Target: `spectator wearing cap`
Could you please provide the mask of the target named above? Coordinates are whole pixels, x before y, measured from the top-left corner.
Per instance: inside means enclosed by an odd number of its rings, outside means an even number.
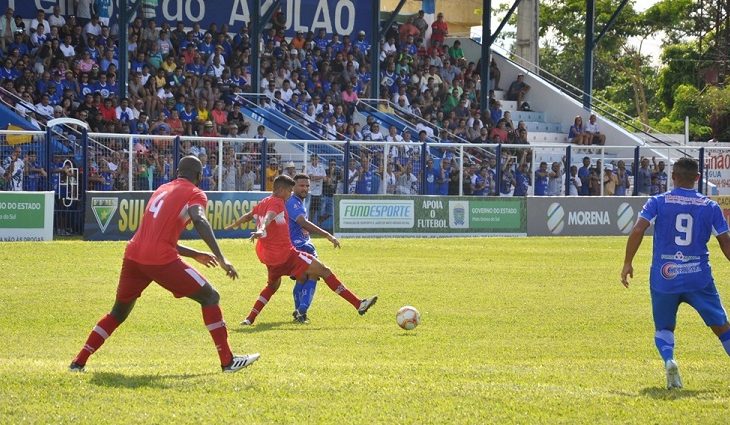
[[[619,183],[618,178],[614,172],[614,168],[612,164],[606,164],[604,168],[603,184],[604,190],[603,196],[611,196],[615,195],[616,187]]]
[[[366,38],[366,34],[364,30],[359,30],[357,39],[354,41],[353,46],[355,49],[355,57],[362,63],[369,53],[371,46],[369,42]]]
[[[219,135],[217,131],[215,129],[214,125],[212,121],[206,121],[204,124],[203,130],[201,136],[202,137],[218,137]]]

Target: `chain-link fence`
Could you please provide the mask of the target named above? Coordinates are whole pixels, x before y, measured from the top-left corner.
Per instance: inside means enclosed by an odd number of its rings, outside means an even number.
[[[648,146],[638,147],[550,145],[501,145],[461,143],[424,143],[396,138],[379,141],[323,141],[185,137],[118,134],[84,134],[71,127],[56,127],[51,132],[0,131],[0,190],[53,191],[56,199],[56,234],[78,234],[82,231],[85,190],[108,191],[129,191],[152,190],[175,178],[177,161],[184,155],[196,155],[204,164],[201,189],[229,191],[271,190],[274,177],[283,173],[293,175],[304,172],[310,176],[309,217],[316,223],[329,228],[334,211],[332,198],[335,193],[359,194],[501,196],[610,196],[653,195],[673,188],[670,171],[671,164],[681,157],[701,159],[703,179],[698,187],[703,193],[719,195],[730,194],[730,149],[710,146],[704,147]]]

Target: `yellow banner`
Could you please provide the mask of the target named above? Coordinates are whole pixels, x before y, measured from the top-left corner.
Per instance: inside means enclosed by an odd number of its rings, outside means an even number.
[[[16,145],[20,144],[29,143],[32,141],[32,136],[28,135],[20,134],[6,134],[6,140],[9,145]],[[16,125],[9,124],[7,130],[14,131],[12,130],[24,131],[28,131]]]

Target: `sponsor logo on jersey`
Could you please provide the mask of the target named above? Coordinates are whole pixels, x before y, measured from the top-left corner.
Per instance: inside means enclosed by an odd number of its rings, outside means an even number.
[[[680,251],[678,251],[674,254],[665,254],[661,255],[661,259],[666,260],[673,260],[683,262],[701,260],[699,256],[686,256]]]
[[[701,271],[701,267],[699,262],[690,263],[684,264],[678,264],[671,262],[664,264],[661,268],[661,273],[663,277],[667,280],[673,280],[677,275],[690,274],[697,273]]]

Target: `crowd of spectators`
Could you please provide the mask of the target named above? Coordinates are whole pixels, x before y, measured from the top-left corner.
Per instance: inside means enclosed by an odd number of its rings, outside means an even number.
[[[235,101],[240,95],[259,92],[267,96],[263,106],[284,109],[325,139],[384,141],[493,141],[527,143],[525,123],[515,125],[492,96],[489,111],[480,111],[478,103],[480,80],[477,64],[467,61],[458,41],[450,46],[443,45],[449,29],[442,13],[432,25],[431,39],[425,39],[427,27],[422,11],[399,26],[390,27],[380,47],[381,99],[390,101],[379,108],[397,113],[411,121],[418,134],[381,129],[369,122],[361,128],[352,118],[360,98],[371,96],[370,44],[363,30],[353,37],[317,31],[284,37],[285,18],[279,9],[274,15],[271,28],[262,35],[261,87],[251,87],[250,40],[247,24],[236,28],[213,24],[204,31],[197,23],[189,30],[179,21],[173,30],[168,23],[138,18],[130,24],[128,45],[130,77],[127,97],[119,98],[119,51],[118,28],[108,26],[110,20],[85,11],[64,17],[57,5],[50,16],[40,9],[35,17],[16,16],[10,7],[0,21],[0,40],[3,54],[0,81],[2,100],[31,121],[43,122],[51,118],[72,117],[87,122],[92,132],[140,135],[135,144],[134,176],[137,188],[152,189],[169,178],[172,143],[156,143],[152,135],[168,135],[215,137],[260,137],[262,132],[253,130]],[[90,156],[89,169],[96,189],[120,188],[126,185],[125,147],[113,140]],[[366,149],[358,157],[359,166],[366,162],[382,181],[389,166],[399,173],[420,175],[419,149],[396,149],[393,153],[401,156],[386,165],[383,153]],[[236,188],[245,187],[243,174],[260,174],[255,158],[257,143],[227,145],[223,161],[236,167]],[[217,188],[217,154],[202,142],[190,147],[199,155],[204,154],[212,176],[211,188]],[[469,151],[473,162],[488,164],[486,151]],[[499,83],[499,71],[493,63],[490,72]],[[452,154],[444,152],[448,163]]]
[[[262,36],[260,87],[251,87],[251,41],[246,23],[232,29],[224,23],[203,29],[197,24],[187,30],[181,21],[172,28],[168,23],[137,18],[130,24],[128,44],[130,77],[127,97],[119,98],[119,51],[118,28],[108,26],[109,20],[92,13],[62,16],[57,5],[49,17],[40,9],[35,17],[19,17],[9,8],[0,19],[0,43],[3,65],[0,69],[0,97],[31,121],[43,122],[51,118],[72,117],[87,122],[92,132],[134,134],[133,188],[150,190],[171,179],[175,160],[172,139],[158,136],[188,136],[263,139],[266,128],[252,126],[240,111],[239,100],[254,92],[264,95],[254,101],[266,108],[277,108],[326,140],[414,142],[414,147],[396,146],[385,152],[375,144],[354,148],[351,164],[329,163],[324,192],[343,191],[345,184],[353,193],[448,194],[524,196],[534,181],[535,194],[561,193],[558,179],[564,182],[563,164],[543,165],[533,171],[529,149],[503,150],[500,174],[492,151],[468,148],[463,168],[451,149],[431,149],[422,168],[421,141],[529,144],[525,122],[513,122],[509,111],[503,111],[493,92],[489,92],[489,110],[479,109],[480,64],[467,60],[458,40],[447,46],[448,24],[440,12],[432,25],[429,39],[423,12],[389,28],[380,46],[371,46],[364,30],[342,36],[321,30],[284,37],[285,18],[280,9],[273,14],[272,25]],[[178,149],[181,154],[196,154],[204,163],[204,178],[200,186],[208,190],[251,190],[260,187],[261,167],[258,142],[226,143],[219,154],[216,142],[184,141]],[[112,138],[94,149],[87,165],[92,190],[128,189],[127,145]],[[8,190],[29,189],[47,176],[34,150],[3,152],[1,184]],[[363,126],[354,120],[355,109],[367,107],[359,99],[371,97],[370,49],[378,48],[381,73],[379,110],[399,115],[415,129],[401,132],[394,126],[383,130],[371,115]],[[605,136],[599,131],[592,114],[586,127],[578,116],[569,136],[575,144],[605,144]],[[506,99],[516,101],[520,109],[530,110],[525,98],[531,89],[521,74],[505,92]],[[628,173],[621,162],[603,174],[616,177],[617,182],[603,187],[619,195],[628,189]],[[575,188],[578,194],[595,194],[596,180],[584,167],[568,172],[583,184]],[[270,146],[265,183],[286,169],[280,155]],[[494,87],[499,88],[501,72],[493,60],[489,68]],[[63,178],[62,156],[57,156],[51,168]],[[648,187],[640,186],[639,193],[653,193],[650,175]]]

